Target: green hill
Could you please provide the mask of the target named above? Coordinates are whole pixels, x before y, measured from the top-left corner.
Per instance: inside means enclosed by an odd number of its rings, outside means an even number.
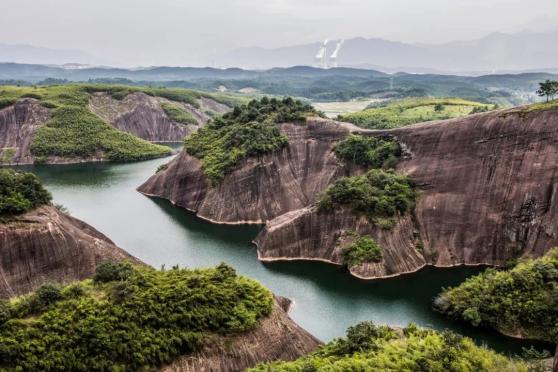
[[[472,113],[487,111],[494,108],[494,105],[481,103],[457,98],[438,98],[434,99],[424,98],[414,98],[395,101],[368,108],[362,111],[339,116],[339,120],[353,123],[363,128],[378,129],[386,129],[402,127],[408,125],[421,122],[454,118],[468,115]]]

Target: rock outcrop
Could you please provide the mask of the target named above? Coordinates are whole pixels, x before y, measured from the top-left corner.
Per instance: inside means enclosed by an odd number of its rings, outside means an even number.
[[[54,206],[44,206],[17,217],[0,223],[0,298],[7,298],[23,294],[32,291],[46,282],[68,282],[84,279],[93,275],[97,264],[105,261],[120,260],[128,260],[136,263],[140,262],[118,247],[105,236],[86,223],[58,211]]]
[[[0,163],[6,163],[25,164],[32,163],[33,159],[30,150],[32,139],[36,129],[47,121],[49,116],[48,109],[42,106],[39,101],[31,98],[24,98],[12,105],[0,110]]]
[[[202,350],[192,355],[180,357],[167,366],[163,367],[163,371],[189,371],[193,372],[202,371],[221,371],[225,372],[242,371],[257,364],[276,360],[290,361],[306,355],[316,350],[320,342],[303,329],[298,326],[289,318],[283,304],[288,301],[283,298],[277,298],[271,314],[267,317],[261,320],[258,326],[252,330],[238,335],[228,336],[215,336],[204,346]]]
[[[189,104],[173,102],[173,104],[182,106],[196,120],[197,124],[182,124],[171,121],[162,109],[161,104],[172,102],[164,98],[150,96],[141,92],[136,92],[128,95],[122,100],[118,100],[103,92],[92,94],[89,106],[92,112],[119,130],[133,134],[143,139],[154,142],[169,142],[182,141],[184,137],[196,130],[200,126],[204,125],[212,118],[207,112],[212,112],[216,114],[227,112],[231,108],[208,98],[202,98],[198,101],[199,108]]]
[[[216,187],[211,187],[201,168],[201,162],[183,151],[167,165],[166,170],[159,172],[137,189],[144,194],[165,198],[177,205],[195,213],[201,218],[218,223],[240,224],[245,223],[264,223],[284,213],[304,207],[314,202],[319,194],[333,180],[341,176],[350,174],[353,167],[339,162],[332,150],[335,143],[346,136],[356,126],[320,119],[311,119],[305,124],[284,123],[279,125],[281,132],[289,138],[289,145],[282,150],[256,158],[248,158]]]
[[[224,179],[218,187],[209,187],[198,160],[183,153],[170,163],[166,171],[158,173],[139,188],[140,192],[165,198],[196,213],[200,217],[219,223],[266,223],[265,228],[256,239],[260,260],[314,259],[342,264],[340,237],[349,230],[373,236],[383,249],[383,260],[378,263],[367,263],[351,268],[352,274],[364,278],[379,278],[415,271],[428,264],[442,266],[486,264],[503,265],[510,259],[526,255],[540,256],[558,243],[558,110],[529,111],[521,108],[474,115],[465,118],[419,124],[399,129],[378,131],[364,130],[343,123],[321,120],[310,120],[307,126],[280,124],[281,131],[289,137],[290,144],[286,149],[258,158],[249,159]],[[420,194],[413,212],[399,219],[395,227],[389,230],[382,230],[347,210],[339,209],[332,213],[320,213],[314,205],[317,197],[333,180],[341,176],[358,174],[363,170],[348,165],[337,159],[332,151],[333,144],[350,132],[396,138],[406,151],[396,170],[409,175],[417,185]]]

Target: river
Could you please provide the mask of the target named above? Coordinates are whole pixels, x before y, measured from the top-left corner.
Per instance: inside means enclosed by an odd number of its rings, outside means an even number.
[[[324,342],[345,334],[346,328],[360,321],[371,320],[377,323],[404,326],[411,322],[437,329],[450,329],[471,337],[477,342],[507,353],[517,353],[529,343],[501,336],[495,332],[450,321],[431,310],[431,301],[442,288],[455,285],[469,276],[479,272],[480,268],[464,267],[445,269],[426,268],[417,273],[395,278],[377,281],[362,281],[351,277],[342,268],[318,262],[284,262],[264,264],[257,260],[255,247],[250,243],[260,229],[254,226],[226,226],[210,224],[163,200],[149,198],[135,191],[161,164],[168,162],[167,158],[135,163],[119,164],[98,163],[67,165],[49,165],[19,167],[38,175],[54,196],[54,202],[64,205],[74,217],[84,220],[108,236],[118,245],[145,262],[157,268],[178,265],[191,268],[212,266],[224,262],[233,266],[239,273],[258,280],[275,293],[293,299],[295,304],[290,315],[300,325]]]

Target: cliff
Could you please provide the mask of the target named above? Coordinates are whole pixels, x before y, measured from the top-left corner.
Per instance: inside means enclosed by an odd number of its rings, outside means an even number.
[[[118,260],[128,260],[139,263],[136,259],[118,247],[105,236],[84,222],[62,213],[52,206],[44,206],[5,222],[0,222],[0,298],[7,298],[23,294],[32,291],[46,282],[68,282],[84,279],[91,276],[95,271],[96,265],[103,261]]]
[[[48,109],[40,105],[39,101],[31,98],[24,98],[12,105],[0,110],[0,163],[4,162],[23,163],[32,163],[33,159],[30,150],[32,139],[37,128],[48,120],[49,114]]]
[[[290,361],[306,355],[316,350],[321,343],[291,320],[287,314],[289,301],[283,298],[277,297],[272,312],[269,316],[261,320],[258,326],[254,329],[239,335],[229,336],[216,336],[198,352],[193,355],[179,357],[172,363],[162,368],[163,371],[221,371],[226,372],[243,371],[260,363],[279,360]]]
[[[340,163],[332,151],[333,145],[347,135],[356,126],[320,119],[309,119],[306,124],[279,123],[281,134],[288,136],[289,142],[287,147],[273,153],[247,159],[221,182],[215,187],[211,187],[201,168],[201,162],[183,151],[169,163],[166,169],[159,172],[137,189],[142,193],[167,199],[173,203],[197,214],[198,217],[217,223],[239,224],[244,223],[264,223],[284,213],[304,207],[314,202],[319,194],[333,180],[341,176],[349,174],[354,167]]]
[[[529,111],[526,107],[473,115],[458,119],[418,124],[400,129],[378,131],[364,130],[347,124],[317,119],[308,120],[308,125],[280,124],[280,129],[289,139],[289,147],[271,154],[246,160],[216,187],[209,187],[198,160],[183,152],[170,163],[167,169],[155,175],[138,189],[143,193],[164,198],[195,213],[200,217],[219,223],[266,223],[265,228],[256,239],[260,260],[313,259],[342,264],[340,237],[349,230],[372,235],[383,249],[383,260],[378,263],[367,263],[351,268],[352,274],[364,278],[379,278],[415,271],[427,264],[442,266],[486,264],[501,265],[510,259],[525,255],[540,256],[558,243],[558,209],[556,200],[558,168],[558,109]],[[409,175],[415,182],[420,193],[413,212],[401,218],[391,230],[382,230],[346,210],[339,210],[334,213],[318,213],[313,204],[327,185],[340,176],[359,173],[363,170],[338,160],[332,150],[334,143],[351,132],[396,138],[406,152],[397,166],[397,171]]]
[[[195,107],[191,104],[174,102],[173,104],[178,105],[190,113],[195,120],[197,124],[183,124],[172,121],[165,113],[160,104],[172,102],[164,98],[151,96],[141,92],[136,92],[128,95],[122,100],[115,99],[105,92],[99,92],[92,95],[89,106],[92,112],[119,130],[133,134],[143,139],[154,142],[179,142],[186,136],[196,130],[200,126],[206,124],[211,118],[209,112],[216,114],[227,112],[230,108],[209,98],[204,97],[198,100],[199,107]]]

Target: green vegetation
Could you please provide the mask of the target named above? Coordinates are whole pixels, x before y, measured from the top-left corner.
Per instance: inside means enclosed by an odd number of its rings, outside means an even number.
[[[171,361],[174,357],[199,350],[210,334],[228,334],[245,331],[254,327],[259,319],[272,311],[272,294],[255,281],[236,275],[235,270],[223,263],[216,268],[192,270],[174,268],[165,272],[143,267],[134,267],[126,263],[112,263],[99,266],[94,279],[61,287],[54,285],[45,285],[31,295],[0,304],[0,370],[17,370],[96,371],[151,370],[155,367]]]
[[[344,262],[349,268],[367,262],[380,262],[382,258],[382,252],[381,248],[374,240],[371,236],[366,235],[364,236],[355,236],[355,239],[349,247],[344,250],[343,254]]]
[[[416,123],[421,122],[454,118],[468,115],[475,110],[488,110],[495,106],[456,98],[438,99],[416,98],[413,99],[407,99],[385,103],[358,112],[340,116],[339,120],[350,122],[355,124],[364,128],[379,129],[384,129],[397,128]]]
[[[334,150],[338,157],[352,162],[361,165],[369,167],[389,169],[395,167],[398,160],[401,155],[401,147],[397,141],[390,139],[383,139],[375,137],[366,137],[359,135],[355,135],[351,134],[342,141],[337,144]]]
[[[88,109],[89,93],[101,87],[86,85],[65,85],[61,86],[27,87],[1,87],[0,96],[9,99],[17,99],[25,96],[40,99],[44,105],[53,108],[49,120],[42,126],[37,129],[31,147],[32,154],[40,161],[48,156],[79,157],[87,158],[101,155],[112,161],[130,161],[146,159],[170,154],[172,150],[167,147],[149,143],[130,134],[119,131],[103,121]],[[114,94],[119,91],[114,88]]]
[[[50,193],[44,189],[38,178],[33,173],[19,172],[11,169],[1,168],[0,171],[0,217],[14,215],[24,213],[41,205],[50,203],[51,199]]]
[[[347,337],[334,340],[323,346],[315,353],[291,362],[278,362],[260,365],[248,371],[258,372],[355,371],[422,371],[427,372],[440,371],[471,371],[516,372],[528,370],[527,364],[512,360],[485,347],[476,346],[472,340],[448,331],[441,332],[420,328],[412,324],[400,331],[384,326],[377,326],[370,322],[363,322],[348,329]]]
[[[549,110],[554,109],[558,109],[558,100],[555,100],[547,102],[532,104],[520,109],[520,113],[527,113],[539,111]]]
[[[457,287],[444,290],[434,303],[435,309],[451,317],[467,321],[476,326],[483,325],[495,328],[506,334],[520,334],[526,337],[558,343],[558,247],[547,253],[544,257],[533,260],[525,260],[509,270],[488,269],[479,275],[470,278]]]
[[[8,148],[0,149],[0,163],[10,163],[13,157],[16,153],[16,148],[10,147],[6,147]]]
[[[261,155],[281,148],[288,143],[288,139],[281,134],[276,124],[281,122],[304,121],[307,115],[317,114],[312,107],[288,97],[282,100],[264,98],[260,100],[252,100],[246,105],[238,106],[231,112],[216,118],[207,125],[185,139],[185,149],[187,153],[198,158],[202,161],[202,169],[212,184],[216,184],[236,165],[245,157]]]
[[[184,109],[185,108],[176,104],[164,103],[160,105],[161,107],[170,120],[178,123],[185,124],[190,124],[197,125],[198,123],[191,113]]]
[[[319,210],[332,211],[337,206],[346,206],[351,208],[354,213],[365,215],[370,221],[388,228],[394,223],[397,216],[405,213],[412,208],[416,196],[414,188],[409,178],[403,175],[398,175],[390,171],[386,171],[378,169],[371,169],[365,175],[340,178],[327,188],[319,203]]]
[[[547,104],[550,100],[554,100],[554,96],[558,94],[558,81],[551,80],[547,79],[546,81],[539,83],[539,88],[536,93],[540,96],[542,97],[546,97],[546,100]]]

